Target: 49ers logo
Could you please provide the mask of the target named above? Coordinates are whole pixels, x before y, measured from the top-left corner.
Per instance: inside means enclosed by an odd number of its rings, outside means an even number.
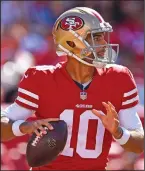
[[[70,29],[75,31],[76,30],[77,30],[83,27],[84,23],[84,22],[81,18],[74,16],[68,16],[70,17],[66,17],[63,19],[62,20],[60,24],[60,27],[64,30],[70,30]]]

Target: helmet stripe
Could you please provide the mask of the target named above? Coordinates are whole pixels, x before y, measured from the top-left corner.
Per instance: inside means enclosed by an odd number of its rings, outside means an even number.
[[[92,13],[102,24],[103,20],[103,19],[99,14],[92,11]]]

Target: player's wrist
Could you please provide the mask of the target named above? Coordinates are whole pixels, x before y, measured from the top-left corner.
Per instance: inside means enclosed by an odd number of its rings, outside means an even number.
[[[12,125],[12,130],[14,135],[17,136],[22,136],[26,134],[23,130],[21,126],[24,122],[25,124],[25,120],[19,120],[15,121]]]
[[[24,134],[28,134],[29,130],[29,123],[30,122],[26,121],[22,123],[21,123],[19,127],[20,131]]]
[[[118,139],[113,136],[114,140],[116,140],[116,142],[117,142],[121,145],[123,145],[127,143],[129,139],[131,134],[130,133],[128,130],[123,127],[121,127],[121,128],[123,132],[122,136],[119,138]]]
[[[116,139],[120,139],[122,137],[123,133],[123,129],[119,126],[113,135],[114,138]]]

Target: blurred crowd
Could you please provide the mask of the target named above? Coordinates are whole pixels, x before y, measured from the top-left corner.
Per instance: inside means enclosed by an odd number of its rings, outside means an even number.
[[[18,84],[23,74],[26,70],[28,68],[35,65],[42,65],[55,64],[60,61],[65,60],[65,57],[58,57],[56,54],[52,36],[52,28],[55,21],[60,14],[69,9],[78,6],[84,6],[92,8],[100,12],[104,19],[108,22],[113,26],[114,31],[111,35],[111,39],[112,43],[119,43],[120,47],[119,56],[117,62],[119,64],[127,66],[133,73],[138,85],[142,105],[144,102],[144,96],[143,98],[144,90],[143,86],[144,82],[144,67],[143,69],[144,54],[144,1],[88,1],[84,0],[82,1],[1,1],[1,102],[4,104],[12,103],[17,95],[17,90]],[[4,149],[4,143],[3,146]]]

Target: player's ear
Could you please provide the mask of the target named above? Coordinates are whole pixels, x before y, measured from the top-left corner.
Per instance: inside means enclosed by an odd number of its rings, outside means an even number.
[[[69,46],[73,48],[76,46],[74,42],[70,41],[66,41]]]

